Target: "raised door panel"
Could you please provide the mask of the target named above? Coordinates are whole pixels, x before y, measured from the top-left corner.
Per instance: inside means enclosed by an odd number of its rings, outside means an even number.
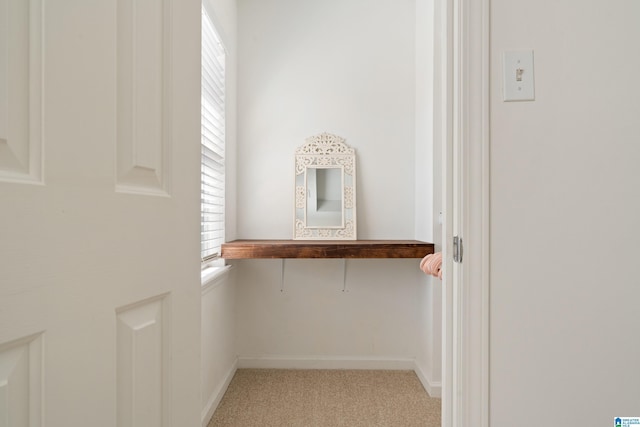
[[[42,409],[41,397],[43,392],[42,383],[42,334],[23,338],[0,346],[0,427],[37,427],[42,426]]]
[[[42,0],[0,0],[0,181],[38,183],[42,181],[42,65]]]
[[[170,26],[167,9],[168,2],[160,0],[119,0],[117,18],[117,141],[117,190],[121,192],[138,193],[153,195],[168,195],[169,189],[170,158],[169,154],[170,144],[169,89],[170,52],[168,45]]]
[[[117,310],[117,427],[170,426],[168,397],[170,373],[170,343],[168,317],[169,296],[162,296]]]

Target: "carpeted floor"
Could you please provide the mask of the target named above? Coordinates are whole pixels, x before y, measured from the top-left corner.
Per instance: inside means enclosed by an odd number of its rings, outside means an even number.
[[[278,427],[282,426],[293,427],[397,427],[440,427],[440,399],[429,397],[413,371],[331,370],[298,370],[238,369],[226,393],[207,427]]]

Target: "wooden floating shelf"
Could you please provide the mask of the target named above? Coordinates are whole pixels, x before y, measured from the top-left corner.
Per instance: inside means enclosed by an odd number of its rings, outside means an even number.
[[[415,240],[237,240],[222,244],[221,257],[225,259],[246,259],[269,258],[273,259],[306,258],[422,258],[428,254],[434,253],[434,244]]]

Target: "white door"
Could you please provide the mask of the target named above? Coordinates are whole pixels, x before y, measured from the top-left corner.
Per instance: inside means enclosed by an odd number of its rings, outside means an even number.
[[[200,318],[199,240],[199,111],[200,1],[189,0],[113,0],[0,0],[0,427],[195,426],[200,424],[199,338]]]

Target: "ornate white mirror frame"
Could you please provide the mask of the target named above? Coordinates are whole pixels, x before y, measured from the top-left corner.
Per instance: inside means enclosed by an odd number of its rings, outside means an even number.
[[[305,144],[297,149],[295,155],[295,196],[294,239],[321,240],[356,240],[356,158],[354,149],[346,145],[343,138],[326,132],[306,139]]]

